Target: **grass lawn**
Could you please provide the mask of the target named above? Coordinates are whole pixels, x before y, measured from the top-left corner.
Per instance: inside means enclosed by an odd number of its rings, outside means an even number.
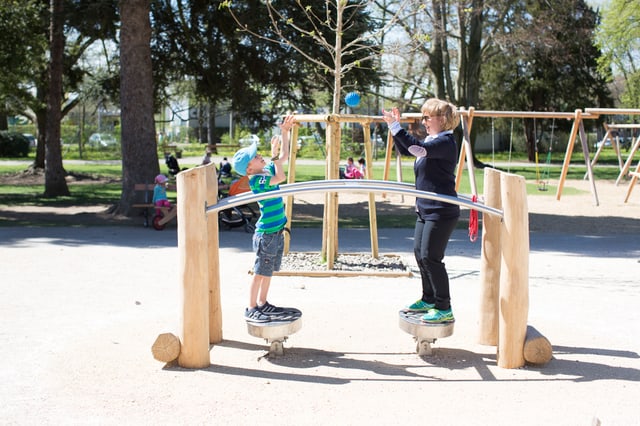
[[[68,185],[72,195],[64,197],[48,198],[43,196],[44,184],[21,184],[19,179],[14,179],[7,183],[6,177],[24,171],[26,167],[22,165],[0,164],[0,177],[3,183],[0,187],[0,205],[42,206],[84,206],[102,204],[110,205],[118,202],[121,191],[121,165],[110,162],[93,162],[86,164],[66,163],[65,168],[70,175],[80,178],[81,183]],[[512,162],[507,162],[504,158],[480,156],[479,160],[489,164],[496,162],[501,170],[521,175],[527,180],[527,191],[528,195],[547,196],[555,196],[557,189],[555,185],[547,185],[546,191],[540,191],[537,182],[538,178],[557,182],[561,173],[562,162],[536,165],[512,158]],[[593,171],[596,180],[615,180],[619,173],[615,157],[610,158],[602,157]],[[305,164],[299,163],[296,167],[296,182],[324,179],[324,164]],[[577,159],[582,156],[576,154],[568,170],[567,179],[583,179],[587,167]],[[412,159],[403,159],[402,174],[403,182],[414,183]],[[379,227],[405,226],[405,221],[397,217],[386,217],[378,215]],[[368,217],[349,217],[340,219],[342,226],[368,226]],[[465,166],[459,192],[463,194],[471,194],[471,189],[467,170]],[[475,169],[475,177],[478,193],[483,194],[483,170]],[[384,171],[381,162],[376,162],[373,169],[373,179],[382,180]],[[392,180],[396,179],[396,164],[393,160],[387,177]],[[562,193],[569,196],[579,191],[566,186]],[[413,224],[413,214],[408,214],[407,220]],[[185,162],[181,167],[191,167],[196,165]],[[312,225],[300,221],[297,226]],[[161,171],[165,168],[161,159]],[[175,194],[170,194],[175,200]]]

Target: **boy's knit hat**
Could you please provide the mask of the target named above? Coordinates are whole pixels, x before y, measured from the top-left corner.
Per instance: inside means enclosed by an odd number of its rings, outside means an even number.
[[[243,148],[236,152],[232,160],[233,169],[239,174],[243,176],[246,175],[247,167],[250,161],[256,156],[257,152],[257,145],[258,144],[254,143],[248,147]]]

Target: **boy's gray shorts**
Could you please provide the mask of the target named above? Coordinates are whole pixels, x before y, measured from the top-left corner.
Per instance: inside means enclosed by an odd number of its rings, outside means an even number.
[[[263,276],[271,277],[274,271],[280,270],[284,247],[284,239],[283,230],[275,233],[255,233],[253,237],[253,248],[256,253],[256,258],[254,266],[254,273]]]

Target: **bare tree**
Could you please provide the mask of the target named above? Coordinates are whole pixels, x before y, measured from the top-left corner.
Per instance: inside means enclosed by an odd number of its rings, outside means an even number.
[[[326,0],[325,8],[321,11],[296,1],[295,5],[306,18],[306,22],[297,22],[291,19],[284,10],[278,9],[274,2],[265,2],[264,6],[271,21],[273,36],[259,34],[253,30],[249,24],[241,21],[234,12],[230,2],[226,3],[231,13],[241,30],[260,38],[280,44],[284,43],[333,78],[332,113],[339,113],[343,77],[354,68],[366,66],[368,62],[375,64],[382,51],[376,42],[395,23],[401,11],[409,4],[409,0],[401,0],[393,14],[378,28],[345,42],[344,33],[357,24],[357,20],[363,10],[370,9],[376,3],[372,1],[352,2],[341,0]],[[322,57],[313,56],[296,40],[295,36],[309,38],[328,53],[329,61]]]
[[[480,97],[481,65],[491,55],[495,54],[494,43],[495,34],[503,31],[508,14],[513,2],[508,0],[480,0],[464,1],[432,0],[428,2],[414,1],[397,22],[396,28],[401,29],[406,52],[405,57],[410,58],[403,68],[391,69],[394,79],[404,82],[402,94],[407,102],[418,106],[425,98],[434,96],[464,106],[477,106]]]

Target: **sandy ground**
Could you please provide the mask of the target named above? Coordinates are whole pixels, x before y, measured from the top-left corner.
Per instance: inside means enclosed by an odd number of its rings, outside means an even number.
[[[389,425],[420,421],[454,425],[595,425],[640,425],[640,284],[640,229],[640,188],[627,205],[623,203],[626,186],[614,187],[598,182],[600,206],[595,206],[589,190],[576,197],[530,196],[529,321],[554,345],[554,357],[546,366],[503,369],[496,365],[496,347],[477,345],[480,242],[471,243],[464,230],[455,231],[447,255],[456,320],[454,336],[435,341],[433,356],[418,357],[412,337],[398,327],[397,309],[419,297],[418,278],[321,278],[275,277],[270,295],[272,303],[296,306],[303,311],[303,328],[286,341],[284,357],[269,358],[265,341],[248,335],[243,316],[252,257],[250,235],[239,228],[221,233],[221,267],[224,342],[211,348],[211,367],[192,371],[160,363],[152,357],[151,346],[160,332],[180,333],[181,299],[177,276],[177,242],[175,224],[160,232],[136,226],[0,227],[0,256],[3,274],[0,296],[1,323],[0,416],[1,424],[228,424]],[[380,252],[400,254],[411,263],[411,229],[380,229]],[[292,251],[320,250],[320,229],[293,230]],[[368,230],[340,230],[341,250],[368,251]]]

